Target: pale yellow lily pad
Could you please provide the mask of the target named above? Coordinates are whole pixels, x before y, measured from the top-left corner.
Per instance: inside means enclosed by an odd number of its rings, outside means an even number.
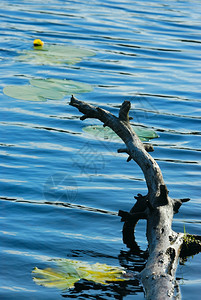
[[[43,89],[29,85],[7,85],[3,90],[4,94],[13,98],[21,100],[32,101],[46,101],[47,99],[54,100],[59,100],[63,98],[65,94],[64,93],[52,90]]]
[[[47,287],[52,287],[64,290],[66,289],[73,288],[75,283],[81,279],[85,279],[91,281],[102,284],[108,284],[115,281],[121,281],[128,280],[130,277],[125,276],[125,272],[122,268],[114,266],[110,266],[105,264],[95,263],[97,264],[90,264],[87,262],[73,260],[67,259],[62,259],[60,260],[54,260],[57,264],[57,268],[51,268],[41,269],[35,268],[32,272],[34,276],[33,279],[36,284],[41,285]]]
[[[75,94],[80,93],[91,92],[93,89],[91,85],[89,84],[84,83],[76,81],[71,80],[59,79],[52,78],[48,79],[32,79],[30,80],[30,84],[39,88],[40,88],[62,92],[67,95]]]
[[[79,48],[74,46],[58,45],[50,45],[46,44],[42,47],[35,47],[31,50],[24,50],[21,55],[16,58],[21,61],[25,61],[33,64],[44,65],[66,64],[71,65],[75,64],[79,62],[85,57],[94,56],[95,52],[92,51],[87,49]]]
[[[60,100],[63,99],[65,95],[77,94],[92,91],[93,89],[91,85],[80,82],[70,80],[54,79],[55,78],[47,79],[43,79],[38,78],[38,79],[30,79],[30,85],[10,85],[6,86],[3,90],[4,94],[13,98],[21,100],[32,101]]]

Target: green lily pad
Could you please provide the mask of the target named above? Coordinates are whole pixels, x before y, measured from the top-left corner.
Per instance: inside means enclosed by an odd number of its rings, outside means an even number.
[[[96,283],[107,284],[113,281],[121,281],[128,280],[130,276],[125,276],[125,272],[122,268],[110,266],[105,264],[95,263],[97,264],[90,264],[86,262],[79,261],[67,259],[60,259],[58,260],[53,260],[57,263],[57,268],[49,268],[43,269],[35,268],[32,272],[34,276],[33,279],[36,284],[41,285],[47,287],[52,287],[64,290],[74,287],[74,284],[81,279],[84,279],[96,282]]]
[[[21,61],[25,61],[34,64],[45,65],[66,64],[71,65],[75,64],[81,61],[83,57],[94,56],[95,54],[96,53],[90,50],[80,48],[72,46],[56,45],[46,45],[46,44],[42,47],[34,47],[33,50],[27,50],[22,52],[22,56],[21,54],[17,59]]]
[[[89,92],[93,89],[91,85],[80,82],[70,80],[50,79],[31,79],[30,82],[31,85],[10,85],[6,86],[3,90],[4,94],[13,98],[21,100],[36,101],[57,100],[61,100],[66,95],[68,95],[80,93]]]
[[[91,92],[93,89],[91,85],[84,83],[71,80],[53,79],[31,79],[30,82],[30,84],[39,88],[48,89],[48,90],[52,90],[64,93],[66,95],[76,94],[78,93]]]
[[[52,90],[49,90],[40,88],[29,85],[7,85],[3,90],[4,94],[13,98],[21,100],[36,101],[46,101],[47,99],[54,100],[59,100],[63,98],[65,94],[64,93]]]
[[[88,133],[94,136],[98,139],[102,139],[112,141],[119,141],[120,139],[116,133],[110,128],[108,127],[104,127],[101,125],[90,125],[92,126],[87,126],[83,128],[83,131]],[[146,128],[139,126],[132,126],[133,129],[140,139],[142,141],[148,141],[151,139],[160,137],[151,129]]]

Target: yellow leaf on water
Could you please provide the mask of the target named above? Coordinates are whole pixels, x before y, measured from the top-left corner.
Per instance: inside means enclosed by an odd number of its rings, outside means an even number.
[[[121,268],[98,263],[94,264],[88,264],[90,263],[75,260],[65,259],[60,259],[58,260],[54,260],[58,266],[55,268],[49,268],[43,269],[35,268],[32,272],[34,275],[33,279],[36,284],[51,288],[52,287],[64,290],[68,289],[73,287],[75,283],[81,279],[85,279],[91,281],[102,284],[108,284],[114,281],[122,281],[130,279],[124,277],[125,271]]]
[[[75,282],[76,282],[81,278],[72,276],[67,276],[67,274],[60,272],[55,269],[51,268],[48,268],[43,270],[36,268],[31,272],[34,274],[36,274],[37,277],[33,277],[33,279],[36,284],[51,288],[51,287],[61,289],[63,289],[61,290],[71,288],[73,287]]]

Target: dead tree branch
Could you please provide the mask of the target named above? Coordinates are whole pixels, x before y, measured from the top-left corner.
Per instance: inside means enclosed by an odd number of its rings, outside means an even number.
[[[182,233],[177,233],[172,230],[172,225],[173,215],[178,212],[181,205],[190,199],[180,199],[178,200],[170,198],[168,190],[164,182],[161,171],[157,163],[147,151],[153,151],[152,145],[144,146],[132,128],[129,121],[129,112],[131,105],[129,101],[124,101],[120,109],[118,118],[109,112],[96,106],[93,106],[77,99],[72,96],[70,105],[76,107],[83,115],[79,119],[94,118],[100,120],[104,126],[108,126],[122,139],[127,148],[118,150],[119,154],[123,152],[128,154],[127,162],[132,159],[139,165],[144,175],[147,184],[148,192],[146,196],[139,195],[135,197],[137,201],[129,213],[120,211],[119,214],[124,222],[124,240],[128,246],[132,244],[134,229],[139,219],[147,219],[147,235],[149,255],[146,266],[141,273],[141,278],[146,294],[146,298],[152,300],[159,300],[173,299],[175,286],[175,272],[177,268],[178,261],[182,247],[185,245],[185,235]],[[198,249],[201,250],[200,244],[196,243]]]

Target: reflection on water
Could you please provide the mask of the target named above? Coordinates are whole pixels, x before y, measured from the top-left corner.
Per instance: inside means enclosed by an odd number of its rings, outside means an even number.
[[[117,116],[119,107],[124,100],[131,101],[132,106],[130,114],[134,126],[138,125],[153,129],[160,137],[152,141],[155,149],[153,156],[158,162],[161,168],[171,196],[175,198],[192,198],[181,209],[173,224],[174,230],[183,232],[184,223],[187,232],[200,235],[200,154],[200,103],[201,99],[200,84],[200,55],[201,51],[200,26],[200,2],[195,0],[181,1],[114,1],[66,1],[60,0],[38,1],[2,0],[0,4],[1,35],[0,58],[1,77],[0,81],[1,93],[0,153],[2,158],[1,163],[1,217],[2,283],[0,290],[1,299],[61,299],[61,294],[55,289],[48,289],[35,285],[30,275],[35,265],[42,269],[49,268],[50,259],[72,257],[94,264],[98,262],[116,266],[120,265],[137,274],[143,267],[146,260],[146,250],[145,224],[139,223],[136,232],[136,239],[140,245],[138,253],[131,253],[122,242],[121,233],[122,225],[117,214],[117,210],[129,210],[133,204],[133,197],[138,193],[146,194],[146,186],[143,175],[134,162],[126,163],[126,155],[115,152],[122,147],[122,143],[118,141],[101,140],[86,134],[83,130],[84,126],[100,125],[97,120],[87,119],[82,123],[79,119],[80,113],[68,105],[69,101],[68,97],[57,101],[37,102],[17,100],[3,94],[3,87],[10,85],[25,85],[30,80],[35,78],[79,81],[93,86],[93,91],[76,96],[81,99],[110,111]],[[20,53],[31,51],[34,38],[40,38],[48,45],[71,46],[92,51],[97,55],[85,57],[74,65],[60,64],[45,64],[39,65],[30,61],[19,61]],[[142,288],[136,279],[127,283],[115,284],[107,288],[88,282],[79,282],[75,289],[62,296],[67,298],[92,299],[100,298],[105,299],[144,299]],[[182,299],[190,299],[193,293],[195,300],[200,299],[199,268],[201,258],[200,254],[178,267],[177,276],[180,280]],[[87,158],[80,155],[87,146]],[[53,181],[55,174],[61,174]]]

